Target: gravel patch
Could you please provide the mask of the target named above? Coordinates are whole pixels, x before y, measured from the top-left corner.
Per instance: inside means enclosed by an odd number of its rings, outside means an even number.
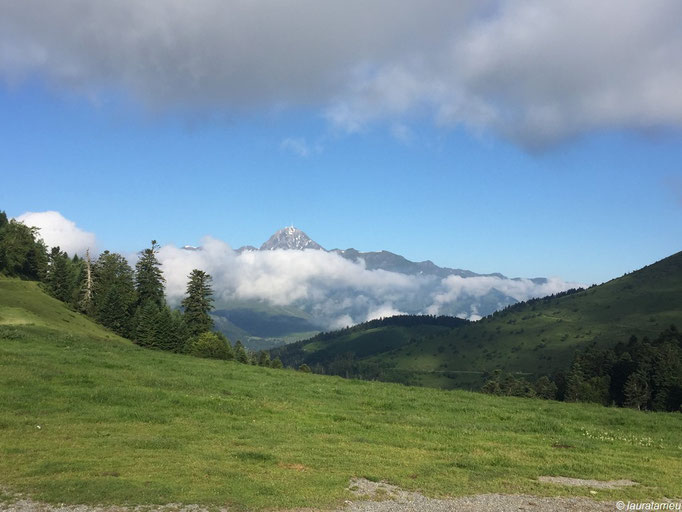
[[[555,497],[551,498],[522,495],[487,494],[446,499],[436,499],[425,497],[419,493],[406,491],[390,484],[373,482],[363,479],[353,479],[348,489],[357,496],[359,501],[347,501],[344,512],[487,512],[561,512],[565,511],[586,512],[613,512],[617,509],[614,502],[600,502],[581,497],[575,498]]]
[[[637,483],[630,480],[620,480],[604,481],[562,477],[540,476],[537,480],[544,483],[550,483],[568,486],[586,487],[606,489],[614,489],[638,485]]]
[[[215,508],[211,511],[198,505],[171,504],[161,505],[151,505],[131,507],[104,505],[82,505],[50,504],[33,500],[19,493],[15,493],[0,487],[0,512],[216,512]],[[219,512],[227,512],[227,509],[219,509]]]

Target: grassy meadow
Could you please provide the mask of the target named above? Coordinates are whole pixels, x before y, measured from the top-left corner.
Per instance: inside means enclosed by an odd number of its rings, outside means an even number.
[[[49,502],[121,504],[195,503],[246,509],[305,507],[333,507],[348,498],[348,480],[355,476],[385,481],[435,497],[493,492],[547,495],[586,495],[602,499],[644,500],[682,497],[682,414],[641,412],[583,404],[570,404],[351,380],[202,359],[142,349],[111,334],[43,294],[33,283],[0,279],[0,486]],[[641,485],[621,490],[599,490],[595,497],[588,490],[537,483],[540,475],[603,479],[632,479]]]

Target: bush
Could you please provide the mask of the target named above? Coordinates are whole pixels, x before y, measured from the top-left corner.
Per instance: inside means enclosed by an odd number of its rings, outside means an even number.
[[[209,332],[204,332],[191,339],[187,348],[187,353],[194,356],[199,357],[226,360],[230,360],[234,358],[234,353],[231,346],[225,336],[219,333]]]

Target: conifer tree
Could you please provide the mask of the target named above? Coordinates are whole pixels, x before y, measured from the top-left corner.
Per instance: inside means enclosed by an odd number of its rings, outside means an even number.
[[[134,339],[135,343],[141,346],[151,348],[158,347],[159,333],[157,329],[157,324],[160,313],[158,306],[154,303],[150,301],[137,308],[134,321],[135,326]]]
[[[249,358],[247,353],[241,341],[238,340],[235,345],[234,349],[235,359],[236,361],[241,363],[248,364],[249,362]]]
[[[625,406],[635,408],[639,410],[646,406],[651,396],[650,388],[646,376],[642,372],[638,371],[629,376],[625,384],[624,390],[625,398]]]
[[[209,314],[212,309],[213,300],[212,297],[213,293],[210,286],[211,276],[205,272],[197,269],[193,269],[189,276],[186,295],[181,304],[184,310],[184,318],[191,336],[195,336],[203,332],[210,331],[213,327],[213,321]]]
[[[135,283],[137,294],[138,306],[142,306],[148,302],[151,302],[159,308],[165,305],[164,290],[165,279],[160,268],[160,263],[156,256],[159,247],[156,240],[152,240],[151,247],[146,249],[140,253],[140,258],[135,266]]]
[[[130,337],[132,333],[132,319],[136,297],[133,279],[133,272],[124,257],[118,254],[105,251],[100,256],[93,269],[93,294],[92,298],[94,314],[98,321],[123,336]]]
[[[75,285],[74,264],[69,260],[68,255],[57,246],[52,248],[49,257],[49,261],[46,278],[45,282],[48,290],[52,296],[64,302],[69,302],[72,296]]]
[[[175,352],[184,352],[187,344],[191,337],[182,313],[178,310],[173,310],[171,313],[171,337],[167,345],[169,350]],[[229,346],[230,352],[233,357],[231,346]]]
[[[262,350],[258,352],[258,358],[257,362],[258,366],[262,366],[269,367],[270,365],[270,357],[269,355],[266,351]]]

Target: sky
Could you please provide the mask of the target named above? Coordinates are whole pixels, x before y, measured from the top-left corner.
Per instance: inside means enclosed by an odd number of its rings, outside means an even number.
[[[438,265],[517,277],[551,276],[583,284],[601,283],[682,250],[682,10],[677,0],[634,2],[567,0],[490,1],[402,0],[398,10],[393,0],[322,2],[307,0],[106,2],[29,0],[0,0],[0,209],[21,220],[30,212],[59,212],[58,232],[75,234],[98,248],[132,254],[156,239],[163,245],[200,245],[206,235],[234,247],[260,244],[279,228],[293,224],[327,249],[388,250],[415,261],[430,259]]]

